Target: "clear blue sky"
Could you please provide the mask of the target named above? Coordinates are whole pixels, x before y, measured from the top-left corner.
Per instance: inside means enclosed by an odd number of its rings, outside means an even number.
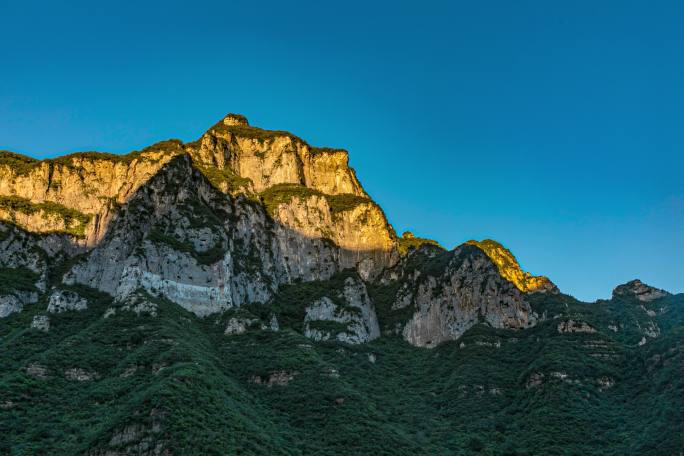
[[[614,285],[635,278],[679,293],[684,289],[684,3],[676,1],[549,1],[357,2],[217,2],[45,2],[0,0],[0,147],[43,158],[81,150],[125,152],[171,137],[192,141],[227,112],[240,112],[262,128],[290,130],[315,145],[347,148],[363,185],[384,208],[398,232],[408,229],[452,247],[471,238],[494,238],[510,248],[529,271],[549,275],[564,291],[586,300],[609,296]]]

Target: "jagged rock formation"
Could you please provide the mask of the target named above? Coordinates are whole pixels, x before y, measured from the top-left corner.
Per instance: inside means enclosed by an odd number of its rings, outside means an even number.
[[[401,319],[391,331],[400,332],[405,340],[416,346],[433,347],[442,342],[459,338],[465,331],[479,322],[485,322],[495,328],[527,328],[536,324],[537,316],[531,309],[520,291],[510,282],[502,277],[495,265],[482,250],[474,246],[465,244],[448,253],[431,246],[425,246],[414,252],[394,268],[387,271],[381,282],[386,287],[396,289],[395,295],[390,297],[391,312],[411,316],[405,324]],[[394,287],[393,283],[399,283],[398,287]]]
[[[671,295],[667,291],[652,287],[645,284],[639,280],[636,279],[616,287],[613,291],[613,298],[620,297],[633,297],[639,300],[639,301],[648,302]]]
[[[69,311],[78,311],[86,309],[88,306],[88,301],[74,292],[66,290],[54,290],[48,299],[47,313],[59,313]]]
[[[518,262],[511,252],[499,243],[489,239],[482,241],[471,240],[466,244],[474,245],[484,251],[495,264],[499,270],[500,274],[515,285],[521,292],[540,292],[559,293],[558,289],[546,276],[534,276],[527,272],[523,271]]]
[[[231,113],[190,144],[171,139],[125,156],[87,153],[40,161],[4,151],[0,157],[0,218],[21,228],[5,228],[14,236],[32,236],[24,231],[51,235],[30,241],[60,257],[67,266],[51,279],[55,290],[48,299],[48,313],[85,309],[89,304],[70,288],[85,286],[110,295],[120,304],[109,311],[126,310],[154,313],[155,305],[145,297],[166,299],[202,317],[249,305],[269,305],[285,284],[327,281],[349,268],[356,272],[343,287],[308,303],[301,330],[316,340],[336,339],[352,343],[368,342],[380,334],[373,300],[365,293],[366,285],[400,288],[393,294],[389,313],[402,314],[390,332],[399,333],[413,345],[430,346],[459,337],[469,328],[481,321],[498,328],[527,328],[538,321],[525,299],[526,291],[558,292],[550,280],[523,272],[509,251],[491,240],[445,252],[436,242],[406,233],[399,239],[380,208],[367,196],[349,165],[345,150],[313,147],[288,132],[263,130],[249,125],[245,117]],[[35,272],[38,292],[44,290],[49,267],[43,256],[16,261],[16,247],[9,246],[0,261]],[[24,302],[34,302],[40,293],[24,296],[16,292],[3,298],[1,314],[20,311]],[[243,333],[248,325],[239,320],[227,325],[227,333]],[[268,328],[271,315],[255,319]],[[426,258],[425,249],[433,251],[435,258]],[[346,326],[344,331],[334,330],[333,325]]]

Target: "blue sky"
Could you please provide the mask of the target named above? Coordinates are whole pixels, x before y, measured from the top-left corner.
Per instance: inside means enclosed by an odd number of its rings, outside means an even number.
[[[449,248],[469,239],[495,238],[511,249],[528,271],[550,276],[564,291],[586,300],[607,297],[615,285],[636,277],[674,292],[684,292],[684,43],[684,3],[672,1],[482,2],[283,2],[45,2],[0,0],[0,147],[43,158],[81,150],[128,152],[172,136],[190,142],[228,112],[240,112],[262,128],[290,130],[315,145],[347,148],[363,185],[382,206],[396,229],[434,238]]]

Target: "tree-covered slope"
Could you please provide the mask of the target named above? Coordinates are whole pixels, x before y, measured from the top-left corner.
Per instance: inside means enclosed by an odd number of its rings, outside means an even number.
[[[31,304],[23,311],[0,321],[0,422],[3,438],[0,449],[7,454],[559,454],[677,454],[684,446],[684,366],[682,328],[684,299],[681,295],[657,300],[642,308],[637,301],[616,300],[601,304],[578,303],[570,298],[541,296],[535,304],[548,318],[534,328],[518,331],[493,329],[485,325],[474,326],[462,338],[430,350],[413,347],[397,337],[384,337],[364,345],[312,341],[285,325],[278,331],[256,325],[239,335],[224,334],[229,314],[201,319],[164,300],[138,294],[138,316],[130,303],[115,303],[103,295],[83,288],[78,289],[95,303],[85,310],[60,313],[51,317],[49,332],[30,327],[33,317],[43,311],[44,303]],[[640,346],[640,328],[652,320],[660,327],[661,335]],[[570,319],[587,323],[595,332],[559,332],[559,324]],[[608,328],[617,322],[618,332]]]

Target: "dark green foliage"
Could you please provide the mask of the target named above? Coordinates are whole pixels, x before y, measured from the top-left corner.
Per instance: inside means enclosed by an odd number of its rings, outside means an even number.
[[[40,275],[26,268],[0,268],[0,295],[5,295],[12,294],[15,292],[30,292],[37,291],[35,284]]]
[[[308,323],[310,328],[316,330],[332,335],[333,337],[339,333],[343,333],[348,331],[348,327],[346,324],[335,321],[329,320],[316,320]]]
[[[353,272],[348,271],[327,281],[285,286],[272,304],[248,306],[202,320],[161,298],[145,297],[157,305],[159,317],[123,311],[109,296],[83,286],[68,287],[91,301],[87,311],[50,315],[51,330],[47,333],[29,329],[32,316],[45,313],[45,301],[26,306],[25,310],[0,321],[0,452],[15,455],[51,454],[60,455],[85,454],[112,449],[133,451],[125,443],[111,449],[112,435],[134,425],[139,431],[131,445],[144,438],[176,455],[235,454],[481,455],[679,454],[684,448],[684,296],[679,295],[644,304],[645,309],[661,312],[652,318],[637,301],[625,299],[595,304],[580,303],[568,296],[530,295],[534,308],[548,316],[540,325],[524,331],[498,330],[479,323],[462,337],[431,350],[412,347],[398,337],[385,336],[366,345],[352,346],[335,342],[315,343],[293,330],[301,326],[303,307],[310,299],[333,294]],[[244,335],[224,336],[225,320],[232,314],[268,321],[275,312],[281,324],[281,331],[260,330],[257,323]],[[557,323],[571,316],[597,327],[598,333],[558,333]],[[663,334],[640,347],[636,342],[638,328],[654,318]],[[76,367],[98,375],[89,381],[67,380],[65,371]],[[47,369],[47,380],[30,376],[25,368],[35,362]],[[545,374],[540,385],[528,386],[535,373]],[[615,384],[606,390],[601,387],[600,378],[612,378]],[[608,330],[605,324],[622,323],[619,333]],[[103,315],[110,306],[119,309],[105,320]],[[284,383],[267,384],[271,378],[285,379]],[[377,288],[372,296],[378,298],[383,290]]]
[[[414,306],[409,306],[399,309],[391,308],[396,301],[397,294],[401,285],[401,281],[395,281],[386,285],[378,284],[368,285],[367,289],[370,297],[375,306],[381,331],[391,333],[404,324],[410,319],[415,311]]]
[[[92,216],[88,214],[84,214],[74,209],[69,208],[57,203],[47,201],[40,203],[34,203],[27,199],[17,196],[0,196],[0,208],[13,212],[21,212],[27,214],[33,214],[41,211],[45,217],[55,215],[63,219],[66,228],[62,230],[58,230],[55,232],[73,235],[76,237],[83,237],[85,233],[85,228],[90,221]],[[74,220],[78,225],[73,225]]]

